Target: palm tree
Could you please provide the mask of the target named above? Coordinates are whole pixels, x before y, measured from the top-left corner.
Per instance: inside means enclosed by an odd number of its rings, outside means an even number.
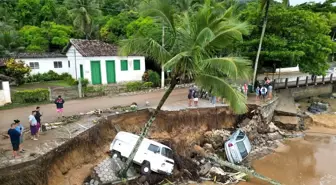
[[[135,155],[143,139],[147,134],[156,116],[161,108],[176,85],[178,80],[186,76],[190,76],[194,78],[196,83],[207,89],[212,88],[212,93],[226,98],[232,109],[237,113],[243,113],[247,111],[246,102],[246,98],[228,81],[233,81],[237,79],[248,79],[251,71],[250,62],[244,58],[229,56],[217,56],[218,53],[235,41],[242,40],[242,35],[248,32],[247,24],[240,22],[226,13],[217,9],[210,5],[210,0],[206,0],[205,4],[197,10],[191,13],[186,12],[177,17],[171,4],[166,1],[157,0],[153,0],[146,6],[141,8],[145,15],[158,18],[164,22],[165,26],[171,33],[170,43],[163,46],[150,35],[140,36],[121,41],[121,51],[122,55],[137,54],[149,56],[158,61],[167,61],[163,64],[171,70],[171,79],[169,87],[161,99],[157,107],[143,129],[141,134],[127,161],[125,168],[121,170],[120,175],[125,176],[127,170],[130,166]]]
[[[80,30],[81,32],[85,34],[86,39],[88,39],[89,38],[92,31],[93,22],[92,21],[92,17],[100,14],[101,12],[99,9],[99,3],[95,0],[67,0],[65,3],[71,8],[70,13],[72,16],[74,20],[73,21],[74,26]]]
[[[256,79],[258,65],[261,49],[262,48],[263,38],[264,38],[266,29],[268,16],[269,8],[271,1],[272,0],[261,0],[260,5],[260,9],[263,10],[264,10],[263,23],[261,35],[259,43],[259,45],[256,58],[254,67],[253,82],[253,87],[255,87],[255,83]],[[290,5],[289,0],[283,0],[282,3],[284,6],[289,7]]]

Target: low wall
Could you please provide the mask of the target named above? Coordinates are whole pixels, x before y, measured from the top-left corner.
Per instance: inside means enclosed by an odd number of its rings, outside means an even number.
[[[273,118],[274,112],[278,104],[279,100],[278,96],[277,98],[276,96],[275,98],[271,100],[265,104],[260,106],[259,109],[263,119],[264,123],[265,123],[269,124],[267,123],[271,122],[272,118]]]
[[[332,93],[333,91],[333,85],[331,84],[323,84],[325,85],[320,85],[304,87],[294,88],[290,89],[290,93],[291,93],[295,100],[297,100],[310,97],[322,95],[327,95]]]
[[[145,109],[140,111],[108,116],[107,118],[102,118],[96,125],[58,147],[34,160],[6,167],[0,169],[0,185],[60,185],[67,184],[65,176],[70,170],[85,164],[94,163],[98,160],[106,157],[105,153],[108,149],[109,144],[113,139],[116,133],[114,126],[117,125],[124,131],[139,133],[151,114],[150,110]],[[233,128],[237,117],[226,107],[214,108],[192,109],[181,111],[161,111],[158,115],[150,131],[150,137],[159,141],[171,141],[170,146],[177,152],[182,155],[188,155],[192,152],[188,149],[194,143],[200,142],[203,137],[204,132],[212,129],[227,128]]]
[[[293,67],[281,68],[276,68],[276,73],[282,72],[280,73],[287,72],[299,72],[300,70],[299,69],[299,65],[295,66],[297,67]]]
[[[9,82],[1,82],[0,80],[1,85],[0,83],[0,106],[2,106],[8,103],[11,103],[11,98],[10,89]]]

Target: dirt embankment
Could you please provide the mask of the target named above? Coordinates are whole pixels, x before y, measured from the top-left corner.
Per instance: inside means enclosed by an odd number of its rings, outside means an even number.
[[[106,157],[105,153],[108,149],[109,145],[116,133],[113,125],[117,125],[124,131],[139,133],[141,129],[152,113],[147,110],[110,116],[106,119],[102,119],[98,124],[43,156],[36,159],[36,160],[8,167],[0,170],[0,184],[5,185],[68,185],[81,184],[86,176],[90,175],[90,168],[100,160]],[[226,108],[206,108],[202,109],[193,109],[182,111],[162,111],[158,116],[150,131],[150,138],[162,141],[170,140],[171,147],[180,155],[187,156],[191,155],[191,147],[195,144],[202,142],[202,135],[208,130],[225,128],[229,129],[234,127],[237,117],[230,111]]]

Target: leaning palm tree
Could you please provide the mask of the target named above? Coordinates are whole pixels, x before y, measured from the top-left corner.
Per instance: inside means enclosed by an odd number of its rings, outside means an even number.
[[[139,138],[123,169],[120,171],[120,175],[125,176],[142,141],[148,132],[159,111],[175,87],[179,79],[189,76],[194,77],[196,84],[208,89],[212,88],[213,93],[222,97],[226,98],[232,109],[237,113],[243,113],[247,111],[246,98],[231,84],[237,79],[248,79],[251,71],[250,62],[244,58],[229,56],[218,56],[217,54],[225,48],[230,46],[232,42],[242,40],[242,35],[248,32],[247,24],[239,21],[227,14],[217,10],[207,1],[203,6],[191,13],[186,12],[177,17],[171,5],[167,1],[155,0],[151,0],[147,6],[141,8],[142,12],[147,16],[151,16],[160,19],[159,24],[163,21],[166,27],[171,33],[170,43],[163,46],[150,35],[138,35],[133,38],[121,41],[121,51],[122,55],[135,54],[144,55],[152,58],[158,61],[165,61],[164,65],[171,70],[171,80],[168,88],[161,99],[157,107],[153,112],[151,117],[145,125]]]
[[[92,16],[100,15],[101,11],[99,9],[99,3],[97,3],[97,0],[66,0],[65,2],[67,6],[71,8],[70,13],[74,20],[73,21],[74,26],[78,29],[85,35],[86,39],[88,39],[92,31],[93,22],[92,21]]]
[[[271,1],[272,0],[261,0],[260,3],[260,10],[264,10],[261,12],[264,12],[263,21],[262,31],[261,34],[259,42],[259,45],[256,58],[255,61],[254,69],[253,80],[253,87],[255,87],[255,84],[257,73],[259,59],[262,47],[262,45],[265,34],[267,24],[269,8]],[[289,0],[283,0],[282,3],[284,6],[289,7],[290,5]]]

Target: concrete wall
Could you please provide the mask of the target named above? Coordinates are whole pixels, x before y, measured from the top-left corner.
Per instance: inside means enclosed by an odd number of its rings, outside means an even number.
[[[276,73],[282,72],[280,73],[289,72],[299,72],[300,70],[299,69],[299,65],[295,66],[297,67],[293,67],[281,68],[276,68]]]
[[[92,79],[91,74],[91,62],[89,61],[100,61],[101,72],[101,76],[102,84],[107,84],[107,80],[106,61],[109,60],[114,60],[115,62],[115,71],[116,81],[117,83],[131,81],[138,81],[142,80],[142,76],[146,69],[145,68],[145,57],[141,56],[137,56],[121,57],[117,56],[99,57],[83,57],[78,51],[74,51],[74,47],[72,46],[71,46],[66,54],[70,62],[75,65],[76,62],[77,66],[77,76],[80,77],[80,65],[83,65],[84,73],[84,78],[88,79],[90,83]],[[128,70],[126,71],[121,71],[121,60],[127,60],[128,62]],[[140,70],[134,70],[133,67],[133,60],[140,60]],[[71,69],[73,70],[73,74],[76,74],[75,69]],[[74,55],[76,52],[76,61]]]
[[[296,100],[310,97],[322,95],[327,95],[332,93],[333,91],[333,85],[331,84],[326,84],[324,85],[309,86],[307,87],[294,88],[290,89],[290,92],[294,98]]]
[[[49,72],[47,71],[52,70],[55,72],[59,74],[66,73],[71,73],[72,72],[69,67],[68,60],[66,57],[61,57],[63,58],[57,57],[59,58],[21,58],[16,60],[19,61],[23,61],[26,65],[30,66],[30,63],[33,62],[38,62],[39,64],[39,69],[32,69],[31,74],[44,73]],[[58,61],[62,62],[62,68],[54,68],[54,62],[55,62]]]
[[[272,119],[274,114],[274,110],[275,110],[277,106],[279,101],[278,97],[275,97],[275,98],[265,104],[261,105],[258,109],[259,109],[263,119],[264,123],[269,123]]]
[[[2,89],[0,89],[0,106],[2,106],[8,103],[11,103],[11,98],[10,89],[9,82],[5,81],[7,82],[1,82],[0,83],[2,83]]]

